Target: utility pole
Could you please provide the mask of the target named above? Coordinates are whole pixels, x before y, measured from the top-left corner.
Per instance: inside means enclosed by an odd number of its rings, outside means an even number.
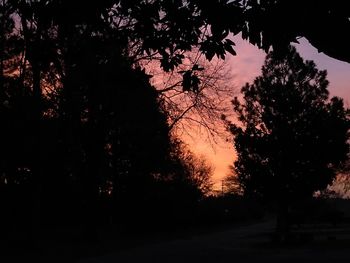
[[[224,196],[224,180],[221,180],[222,186],[221,185],[222,196]]]

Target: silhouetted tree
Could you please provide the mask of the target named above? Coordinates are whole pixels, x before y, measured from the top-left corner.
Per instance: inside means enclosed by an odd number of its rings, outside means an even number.
[[[106,122],[107,126],[105,143],[110,146],[109,152],[110,156],[110,167],[112,170],[112,175],[111,179],[113,184],[112,196],[115,204],[119,210],[125,212],[115,217],[128,217],[135,220],[142,214],[147,214],[147,210],[155,200],[156,191],[154,185],[169,173],[168,167],[171,162],[170,154],[171,148],[171,137],[167,120],[167,116],[162,110],[162,101],[158,99],[157,93],[154,87],[150,85],[149,78],[140,69],[120,68],[120,71],[113,73],[116,67],[111,67],[105,79],[111,78],[110,87],[106,90],[109,100],[106,105]],[[107,73],[107,67],[103,72]],[[124,82],[119,82],[122,78]],[[114,86],[118,83],[117,87]]]
[[[158,64],[154,62],[144,65],[147,73],[156,76],[151,79],[164,103],[165,109],[169,117],[171,132],[192,134],[194,130],[202,129],[209,139],[215,139],[216,135],[221,135],[225,132],[222,125],[220,116],[227,111],[224,101],[228,99],[232,93],[231,76],[228,64],[222,60],[216,59],[209,62],[200,53],[193,51],[186,55],[191,64],[179,65],[178,70],[180,71],[166,72],[162,71]],[[184,90],[183,85],[183,73],[192,68],[192,74],[194,74],[199,78],[198,89],[195,91]]]
[[[184,200],[196,200],[208,190],[210,169],[206,163],[195,158],[176,144],[169,130],[191,109],[204,112],[211,120],[216,104],[208,99],[212,94],[202,92],[205,86],[216,85],[215,78],[209,79],[204,75],[200,61],[201,54],[210,62],[215,56],[223,60],[227,53],[235,54],[234,44],[228,37],[229,33],[237,34],[241,31],[244,38],[266,50],[272,45],[276,48],[294,40],[298,31],[288,27],[281,41],[277,42],[280,35],[271,29],[271,20],[266,25],[260,22],[260,17],[274,17],[271,11],[285,8],[281,1],[200,1],[196,0],[176,1],[146,0],[66,1],[2,0],[0,4],[0,116],[3,127],[1,131],[1,184],[23,185],[28,183],[32,202],[33,224],[39,224],[41,215],[52,216],[68,207],[83,215],[79,218],[92,230],[97,224],[102,193],[111,192],[114,200],[123,200],[126,207],[129,202],[135,204],[145,196],[139,207],[162,196],[173,197],[182,192]],[[155,90],[144,70],[146,63],[155,60],[159,61],[159,67],[170,75],[177,72],[179,77],[166,89],[172,89],[173,93],[168,93],[169,97],[179,92],[187,96],[187,108],[165,106],[165,90]],[[340,14],[342,25],[348,23],[343,21],[344,14],[338,6],[320,5],[317,13],[338,23],[335,14]],[[335,111],[337,104],[341,108],[341,102],[334,99],[330,111]],[[192,51],[199,52],[192,61],[187,54]],[[172,190],[170,195],[160,189],[160,185]],[[309,29],[300,35],[311,34]],[[194,120],[200,122],[202,118]]]
[[[341,170],[337,173],[337,175],[332,182],[327,188],[322,191],[320,191],[317,193],[320,197],[331,198],[349,198],[350,196],[350,175],[349,171],[350,167],[350,159],[347,159],[345,163]]]
[[[173,139],[171,153],[174,167],[175,175],[173,179],[175,181],[182,181],[183,184],[190,188],[194,189],[193,193],[197,193],[197,197],[193,199],[197,200],[204,196],[209,194],[212,190],[213,184],[212,180],[213,168],[207,160],[202,156],[197,156],[192,152],[188,148],[188,146],[178,139]]]
[[[92,3],[83,5],[51,1],[42,6],[45,15],[52,14],[53,24],[58,26],[52,31],[57,33],[58,52],[63,66],[62,81],[63,86],[62,115],[66,129],[69,154],[79,164],[74,173],[81,179],[85,202],[91,210],[86,218],[93,219],[98,214],[94,212],[98,197],[102,171],[111,170],[116,173],[113,192],[124,191],[130,196],[139,197],[152,180],[152,174],[158,174],[167,149],[169,133],[166,123],[167,119],[161,116],[153,105],[159,108],[156,96],[145,80],[146,75],[139,70],[131,70],[144,54],[151,58],[155,54],[160,55],[161,67],[166,71],[173,70],[183,59],[182,52],[191,50],[193,46],[200,46],[202,34],[200,30],[204,22],[198,17],[189,15],[197,12],[196,7],[178,2],[170,3],[162,3],[158,1],[135,1],[132,5],[127,1],[122,1],[116,6],[114,2]],[[224,48],[213,51],[213,55],[224,56],[225,50],[231,51],[232,42],[225,42],[225,36],[219,36],[217,46],[226,44]],[[114,169],[106,169],[108,155],[112,156]],[[189,21],[185,23],[178,23],[179,19],[178,15]],[[76,17],[77,9],[85,15]],[[194,89],[192,84],[186,89]],[[195,76],[189,76],[194,81]],[[142,137],[143,132],[147,139]]]
[[[349,150],[348,138],[349,120],[349,111],[344,108],[342,99],[335,97],[329,98],[328,83],[326,76],[326,71],[319,71],[312,61],[304,61],[296,51],[294,47],[289,47],[288,53],[282,57],[278,56],[273,52],[269,53],[262,68],[262,75],[256,78],[252,84],[246,84],[242,89],[243,101],[236,97],[233,101],[234,110],[237,114],[239,123],[230,125],[230,129],[234,136],[234,144],[238,154],[235,168],[240,184],[246,195],[259,196],[271,201],[275,200],[285,211],[291,202],[311,197],[316,190],[321,190],[331,183],[342,164],[347,158]]]
[[[243,195],[242,190],[240,186],[238,178],[235,172],[235,167],[230,165],[230,173],[224,178],[222,187],[223,187],[222,191],[224,194]]]

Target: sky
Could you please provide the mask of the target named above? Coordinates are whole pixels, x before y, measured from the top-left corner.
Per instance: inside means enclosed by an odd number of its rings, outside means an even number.
[[[330,81],[329,90],[331,96],[338,96],[343,98],[346,106],[350,108],[350,64],[348,63],[339,61],[317,51],[306,39],[302,38],[296,46],[297,50],[305,60],[313,60],[316,64],[318,69],[323,70],[327,70],[328,74],[328,80]],[[236,45],[237,56],[229,57],[227,63],[233,76],[232,81],[232,86],[238,91],[246,82],[252,82],[254,78],[260,75],[265,56],[264,52],[256,47],[241,39],[239,35],[233,38]],[[229,165],[232,165],[235,159],[235,154],[232,141],[228,141],[218,140],[217,144],[213,145],[201,136],[187,140],[187,142],[195,153],[205,156],[214,168],[213,180],[218,191],[221,187],[222,179],[230,173]],[[233,93],[232,97],[236,96]]]

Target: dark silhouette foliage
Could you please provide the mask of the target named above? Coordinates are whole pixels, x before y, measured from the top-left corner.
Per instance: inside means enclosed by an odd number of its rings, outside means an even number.
[[[230,129],[235,137],[234,142],[238,157],[235,163],[235,171],[245,194],[262,197],[271,201],[276,200],[286,205],[290,202],[310,197],[317,190],[323,189],[332,182],[338,170],[346,160],[349,149],[348,140],[349,118],[349,111],[345,108],[341,99],[336,97],[329,98],[328,85],[325,71],[318,70],[312,61],[304,61],[296,51],[294,47],[289,47],[289,51],[284,57],[276,56],[275,52],[268,53],[262,71],[262,75],[256,78],[252,84],[246,84],[242,89],[243,101],[236,97],[233,101],[234,110],[237,114],[239,123],[230,125]]]
[[[233,1],[236,2],[243,2],[242,11],[243,17],[241,21],[244,21],[240,28],[243,38],[249,40],[249,42],[268,52],[271,46],[276,52],[283,53],[291,42],[298,42],[298,38],[305,37],[319,52],[323,52],[327,55],[339,60],[350,62],[350,55],[348,51],[349,40],[343,36],[350,30],[350,23],[349,19],[350,13],[346,3],[340,0],[332,1],[321,1],[313,0],[309,1],[297,0],[279,0],[275,1],[265,0],[249,0],[245,1]],[[233,19],[230,24],[236,25],[237,21]]]
[[[228,54],[237,55],[228,33],[237,34],[241,32],[243,37],[267,52],[271,46],[277,51],[282,51],[300,36],[306,36],[320,51],[348,62],[348,40],[331,41],[349,28],[348,13],[342,2],[326,5],[313,1],[306,3],[287,1],[236,1],[220,0],[210,1],[188,0],[184,1],[140,0],[60,1],[2,0],[0,6],[0,190],[1,216],[0,220],[1,238],[38,240],[46,228],[74,226],[81,232],[85,231],[89,240],[96,240],[98,226],[102,224],[125,224],[132,228],[141,225],[143,229],[152,224],[172,225],[190,222],[199,200],[211,191],[210,176],[211,168],[204,160],[196,158],[171,132],[168,113],[144,69],[144,61],[158,61],[163,72],[175,72],[182,63],[187,63],[185,53],[195,50],[210,61],[215,57],[223,60]],[[273,162],[275,168],[293,179],[285,192],[292,195],[295,189],[306,195],[324,187],[333,177],[335,169],[341,164],[347,151],[347,119],[341,99],[333,98],[329,103],[325,73],[317,71],[311,62],[304,64],[296,54],[288,77],[295,82],[303,82],[305,77],[311,77],[304,84],[310,86],[310,92],[289,88],[278,92],[265,86],[256,91],[246,86],[247,98],[252,97],[246,108],[236,101],[236,110],[242,114],[242,120],[248,129],[241,129],[237,126],[234,130],[243,151],[262,149],[262,145],[268,145],[274,153],[278,152],[277,137],[262,136],[265,130],[292,137],[283,145],[286,150],[291,144],[303,143],[304,147],[282,152]],[[296,108],[291,110],[291,122],[301,114],[305,114],[305,123],[298,121],[286,130],[284,124],[290,120],[284,115],[275,117],[275,111],[283,113],[287,104],[280,102],[265,118],[275,118],[277,126],[253,126],[259,121],[252,95],[263,99],[262,103],[272,103],[270,98],[290,100]],[[197,62],[180,71],[182,92],[197,96],[201,91],[202,78],[199,73],[204,70]],[[262,194],[275,187],[254,183],[247,177],[241,176],[248,188]],[[254,154],[253,162],[267,179],[271,179],[264,160]],[[245,131],[256,133],[260,139],[257,143],[248,141]],[[272,82],[273,78],[269,71],[279,73],[272,65],[266,64],[266,75]],[[300,127],[305,128],[305,137],[294,135]],[[276,20],[284,26],[282,33],[275,28]],[[325,37],[324,30],[314,31],[315,25],[329,32],[330,36]],[[292,157],[297,154],[301,156],[298,165]],[[301,15],[296,10],[301,4],[304,8]],[[278,183],[286,188],[287,178]],[[300,101],[298,95],[305,95],[305,101]],[[242,147],[252,142],[252,147]],[[315,12],[309,11],[316,6]]]
[[[146,225],[148,221],[157,224],[161,218],[171,221],[173,216],[189,212],[205,192],[200,176],[208,178],[210,171],[204,167],[199,174],[189,170],[191,159],[184,160],[169,128],[168,117],[154,87],[150,85],[149,77],[137,63],[138,55],[151,56],[156,53],[161,55],[161,67],[166,71],[173,70],[184,59],[181,53],[199,45],[200,28],[204,23],[202,18],[190,15],[197,12],[194,5],[185,5],[179,1],[168,3],[160,1],[103,1],[87,3],[80,1],[4,1],[0,3],[1,18],[0,45],[1,63],[0,74],[1,94],[0,115],[3,128],[1,132],[1,161],[0,165],[3,212],[4,226],[18,216],[17,229],[22,225],[28,231],[22,237],[38,238],[45,228],[66,225],[80,225],[86,232],[88,239],[95,239],[97,227],[103,222]],[[193,77],[187,89],[194,90],[199,85]],[[179,16],[191,19],[183,23],[177,23]],[[2,229],[13,237],[13,228]],[[139,217],[145,217],[140,223]]]

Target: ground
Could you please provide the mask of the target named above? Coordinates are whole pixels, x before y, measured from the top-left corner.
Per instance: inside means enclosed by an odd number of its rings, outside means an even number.
[[[224,262],[294,262],[325,262],[329,263],[338,262],[350,262],[350,240],[349,236],[344,235],[331,238],[327,235],[318,236],[312,241],[301,244],[276,244],[271,241],[271,234],[274,230],[275,220],[269,219],[262,222],[218,231],[207,234],[203,234],[192,237],[180,238],[146,245],[146,244],[131,248],[122,249],[104,256],[80,260],[79,263],[114,263],[134,262],[171,263],[202,262],[200,263],[213,262],[217,263]]]

